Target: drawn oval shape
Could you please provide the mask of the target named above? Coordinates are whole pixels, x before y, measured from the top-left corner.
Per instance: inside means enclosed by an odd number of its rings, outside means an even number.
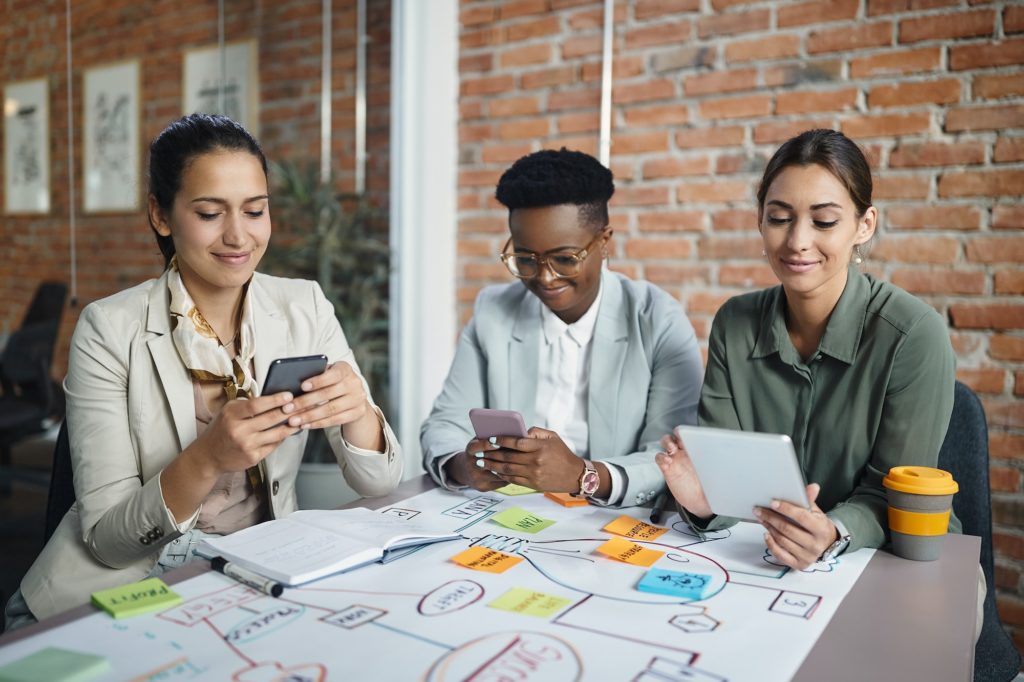
[[[240,644],[253,641],[278,630],[302,616],[305,611],[305,607],[297,604],[279,604],[260,613],[247,617],[228,630],[225,635],[225,640],[235,644]]]
[[[453,682],[471,679],[477,682],[498,682],[506,680],[520,680],[526,682],[575,682],[583,678],[583,668],[581,659],[571,644],[564,640],[542,632],[523,631],[494,633],[469,642],[448,653],[436,662],[427,673],[427,682]]]
[[[426,616],[436,616],[456,612],[474,603],[483,597],[484,591],[482,586],[471,580],[460,579],[448,582],[435,589],[423,597],[420,601],[417,608],[420,614]]]

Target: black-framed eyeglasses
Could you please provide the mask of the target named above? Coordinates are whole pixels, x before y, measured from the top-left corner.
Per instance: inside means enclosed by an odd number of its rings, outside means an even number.
[[[530,279],[538,275],[542,266],[546,264],[556,278],[572,278],[578,276],[583,262],[587,259],[594,244],[598,242],[605,234],[607,227],[605,227],[583,248],[575,251],[559,249],[538,254],[527,251],[507,251],[512,243],[511,236],[506,243],[499,257],[512,275],[522,279]]]

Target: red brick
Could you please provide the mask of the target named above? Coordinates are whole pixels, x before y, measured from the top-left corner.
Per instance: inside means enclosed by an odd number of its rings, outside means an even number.
[[[508,228],[507,217],[502,215],[483,215],[479,216],[463,216],[459,218],[459,234],[474,233],[504,233]]]
[[[981,348],[984,333],[975,332],[951,331],[950,336],[951,343],[955,354],[959,357],[964,357],[972,355]]]
[[[586,112],[564,114],[558,117],[557,122],[558,131],[561,133],[573,133],[599,130],[599,122],[600,114],[596,111]]]
[[[635,133],[622,133],[613,137],[611,143],[612,155],[621,155],[660,151],[667,151],[669,147],[669,140],[667,131],[662,130],[658,131]]]
[[[540,110],[539,98],[531,96],[529,97],[517,97],[488,100],[488,110],[489,116],[496,118],[516,116],[538,113]]]
[[[494,59],[493,53],[488,52],[459,57],[459,73],[462,74],[472,72],[489,71],[493,69]]]
[[[615,86],[612,91],[612,99],[615,104],[624,104],[657,100],[672,99],[677,98],[675,83],[667,79],[658,79],[635,83]]]
[[[992,537],[994,549],[998,555],[1013,559],[1024,559],[1024,538],[1004,533],[995,530]],[[1008,619],[1008,610],[1013,607],[1008,607],[1007,603],[1000,601],[998,607],[1000,618],[1004,623],[1015,622]],[[1018,618],[1015,624],[1024,624],[1024,609],[1019,608]]]
[[[699,107],[702,118],[709,120],[743,118],[762,116],[768,115],[771,110],[771,95],[752,95],[751,96],[728,98],[723,99],[707,100],[700,103]]]
[[[507,39],[511,42],[521,41],[529,39],[558,34],[562,31],[559,15],[550,15],[538,19],[510,24],[507,29]]]
[[[590,134],[582,136],[572,136],[562,135],[542,141],[542,148],[558,149],[563,146],[571,150],[582,151],[593,156],[597,156],[597,136]]]
[[[805,131],[820,128],[831,128],[832,124],[829,119],[819,118],[817,119],[806,119],[794,121],[775,121],[757,124],[753,132],[753,141],[757,144],[766,144],[783,142]]]
[[[715,211],[712,216],[712,223],[713,231],[717,232],[728,231],[749,231],[756,230],[758,225],[756,211],[747,209],[728,209],[724,210]]]
[[[638,107],[632,106],[624,108],[624,114],[625,122],[628,127],[642,127],[658,125],[674,126],[687,124],[689,117],[688,107],[684,104],[665,104],[652,106]]]
[[[891,237],[887,235],[886,239],[881,239],[871,250],[871,259],[884,262],[950,264],[955,261],[959,252],[959,243],[957,239],[941,237]]]
[[[625,34],[625,48],[630,50],[657,45],[672,44],[683,44],[691,38],[693,26],[691,20],[681,21],[659,21],[652,25],[628,30]]]
[[[467,286],[463,287],[459,286],[457,290],[456,295],[456,299],[458,303],[473,304],[483,286]]]
[[[674,72],[685,69],[691,69],[706,66],[712,66],[715,60],[716,52],[715,47],[704,45],[695,45],[656,51],[651,61],[651,65],[654,71],[659,73],[669,71]]]
[[[504,265],[499,262],[478,263],[468,262],[463,265],[462,272],[465,279],[471,281],[500,281],[510,279],[510,275]]]
[[[778,280],[768,264],[748,265],[727,265],[723,264],[719,268],[718,284],[726,286],[737,286],[745,289],[760,288],[766,288],[778,284]]]
[[[1020,459],[1024,458],[1024,435],[1009,434],[1004,432],[990,432],[989,439],[990,456],[993,458],[1004,459]],[[1019,372],[1017,382],[1020,383]]]
[[[480,239],[460,238],[457,243],[457,255],[461,256],[476,257],[492,257],[497,253],[501,245],[496,243],[495,239]]]
[[[701,261],[711,260],[742,259],[759,260],[763,258],[762,253],[764,246],[760,235],[736,237],[734,236],[724,237],[715,236],[703,238],[698,242],[698,255]]]
[[[942,48],[937,46],[912,49],[901,49],[878,53],[865,57],[854,58],[850,62],[850,77],[855,79],[882,76],[908,74],[918,74],[939,69],[942,57]]]
[[[637,19],[648,19],[652,17],[667,15],[672,15],[683,12],[699,11],[700,7],[700,0],[636,0],[634,8],[634,14]]]
[[[971,171],[944,173],[939,179],[938,192],[939,197],[966,196],[1019,196],[1024,185],[1024,170],[1008,170],[982,171]]]
[[[469,79],[463,78],[460,85],[460,93],[463,97],[475,95],[484,95],[493,94],[511,91],[514,89],[514,78],[510,75],[504,75],[502,76],[491,76],[475,79]]]
[[[838,90],[820,90],[780,93],[776,99],[776,115],[833,111],[842,111],[856,107],[858,92],[857,88],[846,88]]]
[[[509,164],[534,150],[529,142],[509,144],[485,144],[481,150],[481,162],[488,164],[500,163],[503,164]]]
[[[898,204],[884,210],[884,227],[899,229],[960,230],[977,230],[981,227],[982,210],[972,205],[938,205],[918,206]]]
[[[1014,400],[1012,402],[992,400],[982,400],[983,404],[990,427],[1024,428],[1024,401]]]
[[[763,68],[762,76],[763,84],[767,87],[783,87],[801,84],[817,84],[841,80],[843,64],[842,60],[824,59],[813,61],[808,61],[777,66],[770,66]]]
[[[994,273],[994,294],[999,294],[1020,295],[1024,294],[1024,270],[1018,267],[1006,270],[999,270]]]
[[[725,57],[727,62],[734,62],[761,61],[799,56],[800,46],[800,36],[793,34],[779,34],[752,39],[738,40],[725,44]]]
[[[1017,33],[1024,32],[1024,7],[1018,5],[1014,6],[1010,5],[1004,9],[1003,20],[1003,29],[1005,33]]]
[[[497,17],[497,8],[491,5],[479,5],[464,5],[465,9],[461,11],[459,16],[461,25],[466,26],[475,26],[493,22]]]
[[[489,187],[495,186],[501,174],[501,169],[464,169],[459,171],[458,183],[460,187],[472,187],[476,186]]]
[[[853,139],[859,139],[871,137],[883,137],[905,135],[927,132],[930,125],[930,114],[923,112],[914,112],[901,114],[889,114],[874,116],[861,116],[847,119],[842,121],[841,128],[842,132]]]
[[[1014,396],[1024,396],[1024,371],[1016,371],[1014,381]]]
[[[998,565],[994,566],[994,581],[997,588],[1008,590],[1015,592],[1018,590],[1020,581],[1020,572],[1012,568]]]
[[[949,58],[949,68],[953,71],[991,67],[1018,65],[1024,63],[1024,39],[1008,39],[1008,40],[950,47]]]
[[[879,86],[872,88],[868,96],[868,108],[909,106],[919,104],[944,104],[960,101],[961,91],[961,86],[959,81],[952,79],[919,82],[905,82]]]
[[[521,77],[521,89],[528,90],[564,85],[574,82],[574,68],[571,66],[558,67],[525,73]]]
[[[991,9],[971,11],[911,18],[902,20],[899,25],[899,39],[901,43],[910,43],[928,40],[942,40],[993,35],[996,15]]]
[[[992,221],[992,227],[996,229],[1019,229],[1024,228],[1024,206],[1018,205],[1007,205],[998,205],[993,208]]]
[[[498,138],[503,140],[522,139],[528,139],[545,136],[549,133],[550,129],[549,119],[544,118],[532,119],[503,122],[498,125]]]
[[[750,183],[742,181],[720,179],[712,182],[700,183],[685,183],[678,186],[676,194],[679,203],[713,203],[735,201],[748,201],[751,197]]]
[[[1024,137],[1000,137],[995,144],[993,155],[993,161],[999,163],[1011,162],[1024,160]]]
[[[1018,304],[972,303],[958,303],[950,305],[949,312],[954,327],[961,328],[1000,329],[1024,329],[1024,305]]]
[[[900,13],[923,9],[928,9],[959,4],[961,0],[868,0],[867,9],[867,15],[872,16],[881,14]]]
[[[1003,334],[993,334],[989,340],[989,356],[994,359],[1018,362],[1024,361],[1024,337],[1020,336],[1014,336]]]
[[[475,191],[469,192],[462,191],[458,193],[457,207],[460,212],[463,211],[481,208],[481,205],[479,193]]]
[[[480,30],[472,31],[462,31],[459,39],[461,49],[470,49],[499,44],[504,41],[505,37],[504,28],[491,26]]]
[[[478,119],[483,117],[483,102],[479,100],[475,101],[465,101],[459,104],[459,120],[465,120]]]
[[[754,68],[730,71],[718,71],[686,77],[684,81],[684,95],[691,96],[747,90],[753,89],[757,82],[757,72]]]
[[[893,271],[890,279],[892,283],[912,293],[919,294],[938,294],[942,295],[963,294],[984,294],[986,277],[984,272],[962,272],[945,269],[940,271],[900,269]]]
[[[833,0],[829,2],[822,2],[818,0],[812,0],[798,4],[779,7],[777,11],[777,26],[781,28],[795,26],[802,26],[810,24],[818,24],[841,20],[856,19],[860,4],[859,0]]]
[[[687,297],[685,308],[688,314],[701,313],[713,316],[721,307],[724,303],[735,295],[734,293],[726,293],[703,291],[698,290],[691,293]]]
[[[709,268],[701,265],[653,264],[645,264],[645,279],[661,286],[694,285],[701,285],[705,286],[710,283]]]
[[[601,5],[590,8],[574,12],[568,16],[568,21],[570,29],[577,31],[589,29],[602,29],[604,25],[604,9]],[[615,25],[619,25],[625,23],[628,19],[628,9],[625,3],[616,3],[614,8],[613,15]],[[588,3],[592,0],[586,0]]]
[[[646,65],[642,55],[620,55],[613,58],[612,75],[614,81],[626,80],[645,73]],[[599,81],[603,75],[603,65],[601,61],[589,61],[581,65],[581,80],[585,82]]]
[[[968,241],[966,247],[966,256],[969,261],[987,263],[1024,262],[1024,236],[1015,236],[1013,237],[978,237]]]
[[[1019,470],[1003,467],[992,466],[990,469],[990,487],[992,491],[1005,492],[1018,492],[1021,480],[1021,474]]]
[[[697,175],[706,175],[710,169],[709,157],[703,156],[697,157],[672,157],[648,160],[643,163],[643,179],[652,179],[668,177],[677,177]]]
[[[892,23],[887,21],[871,23],[859,23],[838,28],[812,31],[807,37],[805,45],[808,54],[856,50],[865,48],[887,46],[892,44]]]
[[[546,0],[503,0],[498,6],[501,19],[508,19],[533,14],[542,14],[548,11],[548,4]]]
[[[550,45],[542,44],[533,44],[525,46],[509,48],[501,53],[500,58],[500,64],[503,69],[514,67],[549,63],[552,58],[552,49]]]
[[[975,99],[996,99],[1006,97],[1024,95],[1024,73],[1012,73],[1008,74],[984,75],[979,74],[973,77],[972,91]]]
[[[731,35],[766,30],[770,27],[770,11],[766,9],[758,9],[744,12],[716,14],[702,17],[698,23],[698,36],[703,39],[715,36]]]
[[[682,130],[675,132],[675,142],[678,147],[686,149],[693,148],[711,148],[742,145],[744,138],[744,128],[737,126],[718,127]]]
[[[1024,127],[1024,106],[1018,105],[1007,105],[1003,106],[979,107],[955,107],[948,110],[946,116],[945,130],[952,132],[982,130],[999,130]]]
[[[630,258],[647,259],[689,258],[692,246],[689,240],[672,238],[657,239],[633,238],[625,242],[625,255]]]
[[[594,35],[574,36],[563,39],[560,43],[562,56],[563,60],[568,60],[578,57],[590,55],[601,54],[603,47],[603,36],[600,34],[592,34]]]
[[[760,154],[739,153],[735,154],[720,154],[715,161],[714,175],[726,175],[738,173],[752,173],[761,174],[767,164],[767,156]]]
[[[669,199],[669,188],[662,186],[642,186],[640,187],[617,187],[611,203],[617,206],[644,206],[657,205],[662,206],[667,204]]]
[[[677,232],[704,231],[705,213],[701,211],[644,211],[636,213],[638,229],[642,232]]]
[[[903,143],[893,150],[890,156],[889,166],[894,168],[909,167],[929,167],[953,165],[966,165],[983,163],[985,159],[985,143],[978,141],[955,143]]]
[[[722,10],[734,7],[753,4],[759,4],[764,0],[711,0],[711,5],[714,10]]]
[[[479,141],[490,138],[493,134],[494,128],[490,123],[486,124],[460,124],[458,129],[459,131],[459,140],[460,144],[465,144],[470,142]]]
[[[550,92],[548,96],[547,110],[552,111],[559,111],[568,109],[587,108],[599,108],[601,93],[599,89],[578,89],[566,91],[561,90]]]

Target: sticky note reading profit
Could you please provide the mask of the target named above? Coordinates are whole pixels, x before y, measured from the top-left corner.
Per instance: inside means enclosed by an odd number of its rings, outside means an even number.
[[[484,547],[476,546],[468,549],[452,557],[451,561],[468,568],[494,573],[501,573],[522,561],[522,557],[517,556]]]
[[[149,578],[138,582],[93,593],[91,599],[93,604],[107,612],[116,619],[135,616],[156,610],[161,610],[182,603],[181,596],[174,592],[159,578]]]
[[[567,507],[588,506],[589,502],[584,498],[580,497],[576,497],[568,493],[557,493],[545,492],[544,495],[548,498],[563,506]]]
[[[653,540],[667,532],[668,529],[652,525],[625,515],[621,515],[602,529],[605,531],[626,537],[642,540]]]
[[[675,596],[696,600],[704,598],[710,586],[711,580],[711,575],[673,571],[651,568],[641,579],[637,585],[639,591]]]
[[[612,538],[598,547],[597,551],[611,558],[628,563],[641,566],[650,566],[658,560],[665,553],[646,548],[622,538]]]
[[[110,661],[102,656],[85,653],[54,647],[48,647],[0,667],[0,682],[38,682],[44,680],[48,682],[85,682],[110,670]]]
[[[496,522],[510,529],[524,531],[530,533],[536,533],[554,524],[555,521],[543,518],[518,507],[513,507],[491,517],[491,520]]]
[[[536,493],[536,490],[516,484],[510,483],[502,487],[495,490],[495,492],[510,496],[515,496]]]
[[[543,618],[549,618],[573,601],[566,598],[550,595],[524,588],[512,588],[497,599],[487,604],[491,608]]]

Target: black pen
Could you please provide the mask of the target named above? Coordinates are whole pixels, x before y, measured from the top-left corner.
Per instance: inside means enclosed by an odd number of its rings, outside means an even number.
[[[662,513],[665,508],[669,498],[668,491],[663,491],[656,499],[651,511],[650,518],[651,523],[655,524],[659,524]]]
[[[273,597],[279,597],[283,592],[283,586],[279,583],[228,561],[219,555],[211,559],[211,568],[239,582]]]

